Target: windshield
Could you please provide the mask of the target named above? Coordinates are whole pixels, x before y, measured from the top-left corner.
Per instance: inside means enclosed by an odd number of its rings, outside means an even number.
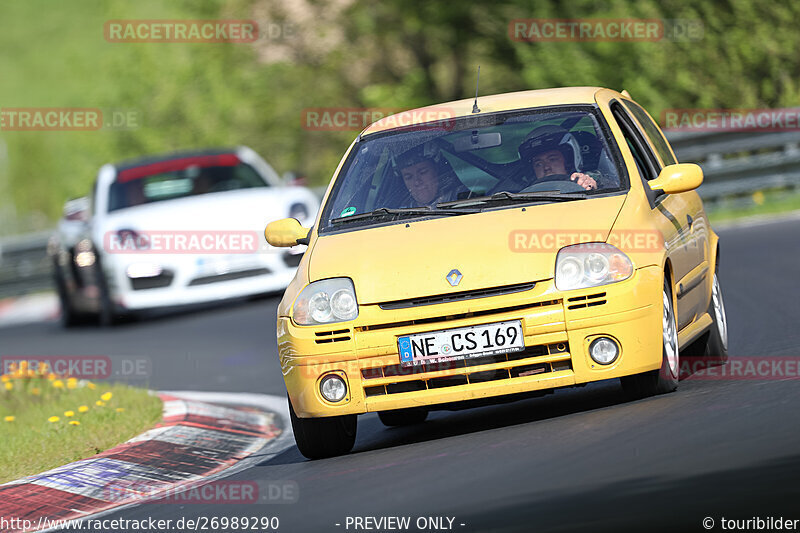
[[[237,161],[205,161],[199,160],[177,160],[147,167],[139,167],[122,171],[115,182],[110,186],[108,212],[144,204],[186,197],[234,190],[268,186],[263,179],[250,165]]]
[[[410,130],[376,134],[356,144],[345,163],[324,209],[319,231],[383,222],[388,218],[438,216],[442,210],[479,209],[523,201],[529,203],[576,199],[627,189],[627,176],[619,171],[617,152],[611,150],[596,110],[593,106],[572,106],[470,117],[448,124],[420,125]]]

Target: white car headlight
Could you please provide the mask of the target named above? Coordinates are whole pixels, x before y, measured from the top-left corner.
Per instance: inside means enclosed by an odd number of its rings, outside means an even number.
[[[593,287],[621,281],[630,277],[633,271],[632,261],[622,252],[612,245],[604,243],[585,243],[562,248],[558,253],[556,261],[555,286],[559,290],[568,290]]]
[[[311,283],[303,289],[294,304],[293,313],[293,320],[300,325],[312,325],[325,324],[353,320],[358,316],[358,306],[352,281],[348,278],[332,278]]]

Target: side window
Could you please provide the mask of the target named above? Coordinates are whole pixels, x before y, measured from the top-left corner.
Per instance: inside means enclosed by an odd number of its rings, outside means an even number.
[[[627,144],[633,155],[640,173],[645,180],[651,180],[656,178],[660,169],[658,162],[648,143],[645,139],[643,135],[634,124],[633,120],[619,103],[615,101],[611,104],[611,109],[618,124],[623,132]]]
[[[625,105],[630,111],[641,125],[665,166],[678,163],[677,162],[663,134],[648,114],[637,104],[631,101],[626,101]]]

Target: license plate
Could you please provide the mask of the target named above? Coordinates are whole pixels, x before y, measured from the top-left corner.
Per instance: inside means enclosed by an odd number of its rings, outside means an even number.
[[[408,366],[459,360],[476,357],[494,355],[502,353],[522,351],[525,347],[520,320],[503,322],[423,333],[399,337],[398,342],[401,365]]]

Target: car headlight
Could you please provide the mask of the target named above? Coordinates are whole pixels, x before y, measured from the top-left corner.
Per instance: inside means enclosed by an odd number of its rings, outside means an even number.
[[[296,323],[303,325],[310,325],[325,324],[353,320],[358,316],[358,306],[352,281],[348,278],[332,278],[311,283],[302,290],[295,302],[293,312],[293,318]]]
[[[568,290],[593,287],[621,281],[630,277],[633,271],[633,266],[631,260],[615,246],[604,243],[585,243],[562,248],[558,253],[556,261],[555,286],[559,290]]]

